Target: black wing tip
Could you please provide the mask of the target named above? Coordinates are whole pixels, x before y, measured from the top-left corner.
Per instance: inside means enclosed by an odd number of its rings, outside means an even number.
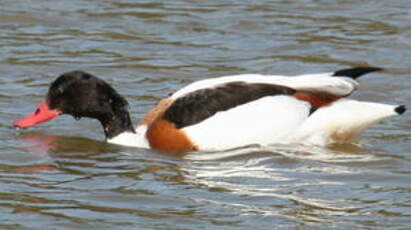
[[[354,67],[356,68],[351,68],[339,70],[334,73],[333,76],[348,77],[355,79],[359,77],[368,73],[379,71],[381,71],[384,69],[377,67]]]
[[[402,114],[407,110],[405,105],[402,105],[398,106],[394,109],[397,114],[401,115]]]

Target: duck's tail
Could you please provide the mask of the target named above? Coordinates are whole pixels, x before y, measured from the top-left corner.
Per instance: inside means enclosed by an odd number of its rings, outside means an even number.
[[[406,111],[406,107],[403,105],[390,105],[378,103],[364,102],[346,99],[341,99],[330,106],[321,108],[311,115],[298,131],[296,137],[299,141],[319,145],[325,145],[337,142],[350,142],[366,129],[379,122],[389,117],[402,114]]]

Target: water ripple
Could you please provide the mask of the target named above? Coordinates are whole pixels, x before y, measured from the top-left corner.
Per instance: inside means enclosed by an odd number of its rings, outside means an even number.
[[[352,66],[372,65],[385,67],[384,72],[360,79],[360,90],[351,97],[362,100],[409,105],[411,81],[409,77],[410,43],[410,7],[399,1],[344,1],[337,4],[332,1],[242,1],[224,0],[216,2],[184,0],[169,1],[93,0],[51,1],[47,0],[1,0],[0,5],[0,112],[0,188],[0,229],[273,229],[404,229],[410,225],[410,164],[411,119],[409,114],[387,121],[364,133],[358,143],[321,148],[310,146],[253,146],[215,153],[167,154],[149,150],[120,147],[105,143],[99,123],[86,119],[75,121],[67,115],[29,130],[15,130],[9,123],[33,109],[44,97],[50,82],[63,72],[80,69],[90,72],[109,82],[129,100],[132,117],[137,120],[161,98],[195,80],[239,73],[292,74],[327,72]]]

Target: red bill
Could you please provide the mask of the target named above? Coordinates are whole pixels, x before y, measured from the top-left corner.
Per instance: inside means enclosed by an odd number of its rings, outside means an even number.
[[[59,110],[51,109],[48,106],[47,101],[42,101],[38,106],[33,112],[24,117],[13,122],[13,126],[19,127],[22,128],[27,128],[52,119],[60,115],[61,113]]]

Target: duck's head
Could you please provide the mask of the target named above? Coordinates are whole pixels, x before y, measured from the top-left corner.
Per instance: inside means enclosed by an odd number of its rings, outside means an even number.
[[[82,117],[94,118],[100,121],[103,126],[107,138],[115,136],[124,131],[133,131],[133,129],[127,108],[129,103],[120,95],[106,82],[88,73],[81,71],[71,71],[63,74],[56,79],[51,85],[44,101],[40,103],[38,107],[31,113],[25,117],[13,122],[13,125],[22,128],[27,128],[52,119],[63,114],[69,114],[78,119]]]

